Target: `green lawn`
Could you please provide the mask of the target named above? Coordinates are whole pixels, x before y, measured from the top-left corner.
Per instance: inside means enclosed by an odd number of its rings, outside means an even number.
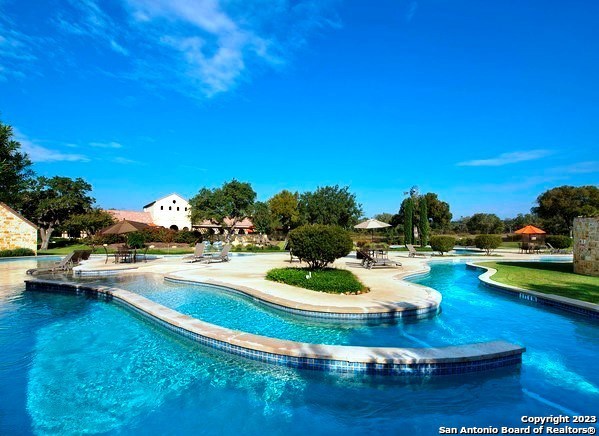
[[[320,270],[310,271],[306,268],[279,268],[268,271],[266,279],[312,290],[330,293],[351,293],[351,294],[368,292],[368,290],[350,271],[328,268]],[[310,273],[310,278],[305,277]]]
[[[499,282],[543,293],[553,294],[594,303],[599,303],[599,277],[591,277],[573,273],[573,263],[533,262],[516,262],[500,261],[498,262],[480,262],[479,264],[496,269],[497,273],[492,276],[493,280]]]
[[[507,242],[502,242],[500,246],[500,248],[519,248],[519,242],[509,241]]]

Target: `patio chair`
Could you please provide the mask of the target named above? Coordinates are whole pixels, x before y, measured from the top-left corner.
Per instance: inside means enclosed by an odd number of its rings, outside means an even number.
[[[426,256],[422,253],[417,252],[415,248],[412,244],[405,244],[405,245],[409,252],[408,257],[412,258],[417,256],[421,256],[425,257]]]
[[[204,253],[206,246],[204,242],[200,242],[195,244],[195,246],[193,255],[187,256],[182,259],[187,260],[191,261],[189,262],[191,263],[196,262],[201,260],[205,257]]]
[[[556,254],[560,252],[561,251],[553,247],[550,243],[546,242],[546,244],[550,251],[550,254]]]
[[[227,262],[230,260],[229,257],[229,253],[231,246],[231,244],[226,244],[220,253],[204,256],[205,257],[201,260],[210,263],[218,261],[223,262]]]
[[[130,249],[122,246],[117,248],[117,252],[115,254],[115,263],[124,263],[131,262],[132,258],[132,254]]]
[[[34,275],[40,273],[53,273],[61,271],[67,271],[72,269],[73,265],[78,263],[81,256],[77,251],[73,251],[58,262],[54,265],[50,267],[36,268],[30,269],[25,272],[29,275]]]
[[[375,266],[393,266],[400,267],[402,266],[401,262],[393,261],[386,256],[379,256],[381,257],[372,256],[369,252],[365,251],[359,251],[362,256],[362,260],[361,265],[366,268],[371,269]]]

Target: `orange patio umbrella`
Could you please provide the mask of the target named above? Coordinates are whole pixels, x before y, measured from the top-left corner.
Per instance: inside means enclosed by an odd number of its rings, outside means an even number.
[[[523,235],[523,241],[528,240],[528,241],[532,241],[536,239],[536,236],[545,235],[546,233],[545,231],[536,227],[531,225],[528,225],[514,232],[517,234],[519,234]]]
[[[530,235],[538,235],[545,234],[547,233],[543,230],[531,225],[528,225],[514,232],[517,234]]]

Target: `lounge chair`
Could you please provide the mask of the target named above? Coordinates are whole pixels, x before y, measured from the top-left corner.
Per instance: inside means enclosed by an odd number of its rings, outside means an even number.
[[[361,265],[366,268],[371,269],[375,266],[393,266],[400,267],[402,266],[401,262],[393,261],[389,259],[387,255],[376,257],[372,256],[369,252],[365,251],[359,251],[362,257]]]
[[[220,261],[221,262],[227,262],[230,260],[229,257],[229,253],[231,246],[231,244],[226,244],[223,248],[220,253],[213,254],[211,255],[207,255],[203,257],[202,261],[205,261],[209,263]]]
[[[67,271],[71,269],[75,265],[80,261],[81,255],[80,250],[76,250],[64,257],[61,261],[57,262],[53,266],[49,267],[39,268],[35,268],[27,270],[26,274],[30,275],[34,275],[40,273],[53,273],[61,271]]]
[[[193,255],[187,256],[182,259],[187,260],[191,263],[196,262],[201,260],[205,258],[204,252],[206,246],[204,242],[200,242],[195,244],[195,246]]]
[[[408,256],[409,257],[411,258],[417,256],[421,256],[425,257],[426,256],[422,253],[417,252],[415,248],[412,244],[405,244],[406,248],[407,248],[409,253]]]

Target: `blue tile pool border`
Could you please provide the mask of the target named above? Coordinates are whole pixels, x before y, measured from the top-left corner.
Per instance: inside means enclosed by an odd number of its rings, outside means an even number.
[[[474,263],[466,263],[466,268],[470,269],[483,271],[483,274],[478,277],[483,286],[503,293],[512,297],[542,306],[547,306],[579,315],[595,320],[599,320],[599,305],[550,294],[545,294],[494,281],[491,277],[496,271],[495,269]]]
[[[116,288],[90,286],[77,283],[33,279],[26,281],[26,290],[31,291],[44,291],[83,295],[114,303],[140,315],[145,319],[176,334],[208,347],[261,362],[295,368],[342,373],[357,373],[377,375],[404,376],[421,376],[454,375],[484,371],[507,367],[519,367],[525,348],[501,341],[452,347],[445,347],[425,349],[380,348],[333,346],[292,342],[234,331],[197,320],[160,305],[132,292]],[[183,322],[191,322],[200,330],[211,331],[214,336],[221,334],[222,338],[211,337],[177,324],[177,320]],[[287,350],[287,354],[258,350],[260,340],[266,341],[266,346],[273,348],[273,342],[281,350]],[[239,336],[249,339],[233,343]],[[343,358],[335,358],[335,354],[343,355]],[[356,359],[351,359],[352,352],[356,354]],[[161,315],[150,313],[150,309]]]

